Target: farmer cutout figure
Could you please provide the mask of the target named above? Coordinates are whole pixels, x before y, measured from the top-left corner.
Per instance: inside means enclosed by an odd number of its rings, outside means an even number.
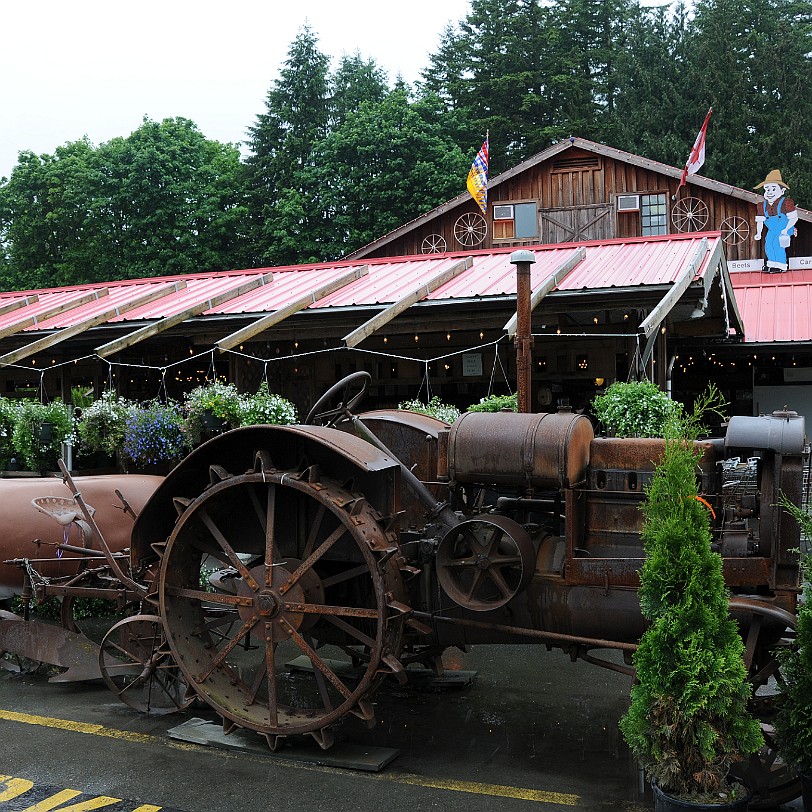
[[[763,182],[757,185],[755,189],[763,187],[764,200],[756,205],[756,229],[753,240],[760,241],[765,224],[767,232],[764,246],[766,257],[766,273],[779,273],[788,270],[788,264],[786,251],[795,232],[795,226],[798,216],[794,202],[783,194],[789,188],[783,181],[779,170],[771,170]]]

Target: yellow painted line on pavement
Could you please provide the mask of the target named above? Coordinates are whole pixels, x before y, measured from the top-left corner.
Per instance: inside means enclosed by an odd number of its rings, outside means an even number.
[[[434,778],[404,773],[380,774],[351,772],[354,777],[434,789],[524,800],[538,803],[555,804],[566,806],[579,806],[581,799],[578,795],[502,785]],[[20,723],[116,739],[127,742],[160,746],[211,753],[212,749],[208,746],[182,742],[148,734],[144,734],[93,724],[17,712],[0,708],[0,719]],[[273,756],[273,763],[292,768],[325,773],[347,772],[333,767],[310,764]],[[267,760],[251,754],[232,751],[219,751],[225,755],[267,763]]]

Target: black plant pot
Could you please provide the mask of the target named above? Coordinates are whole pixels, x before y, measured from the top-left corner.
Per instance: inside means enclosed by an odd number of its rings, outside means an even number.
[[[668,795],[659,788],[656,784],[652,784],[655,800],[655,812],[685,812],[689,810],[693,812],[746,812],[753,793],[748,794],[740,799],[729,803],[711,804],[695,803]]]
[[[215,415],[210,410],[204,410],[201,416],[201,421],[204,428],[209,431],[220,431],[223,429],[224,423],[223,419]]]
[[[812,772],[802,773],[800,775],[802,790],[802,795],[805,812],[812,812]]]

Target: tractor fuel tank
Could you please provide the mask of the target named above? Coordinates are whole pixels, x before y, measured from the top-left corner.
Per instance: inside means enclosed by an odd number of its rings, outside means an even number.
[[[589,450],[594,434],[591,422],[586,416],[566,411],[550,414],[531,414],[508,412],[487,413],[469,412],[462,415],[449,430],[447,438],[447,475],[452,481],[511,486],[526,486],[553,488],[568,488],[584,481],[589,460]],[[444,456],[441,439],[440,460]]]

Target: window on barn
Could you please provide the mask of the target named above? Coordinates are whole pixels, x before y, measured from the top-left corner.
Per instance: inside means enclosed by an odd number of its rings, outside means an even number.
[[[493,217],[493,240],[534,239],[538,237],[538,223],[536,201],[523,203],[497,203],[493,205],[492,213]]]
[[[666,194],[641,194],[640,199],[640,211],[642,231],[643,236],[668,234]]]
[[[639,222],[639,228],[623,229],[627,235],[640,234],[644,236],[668,234],[666,194],[621,194],[616,197],[616,211],[624,218],[637,218]]]

